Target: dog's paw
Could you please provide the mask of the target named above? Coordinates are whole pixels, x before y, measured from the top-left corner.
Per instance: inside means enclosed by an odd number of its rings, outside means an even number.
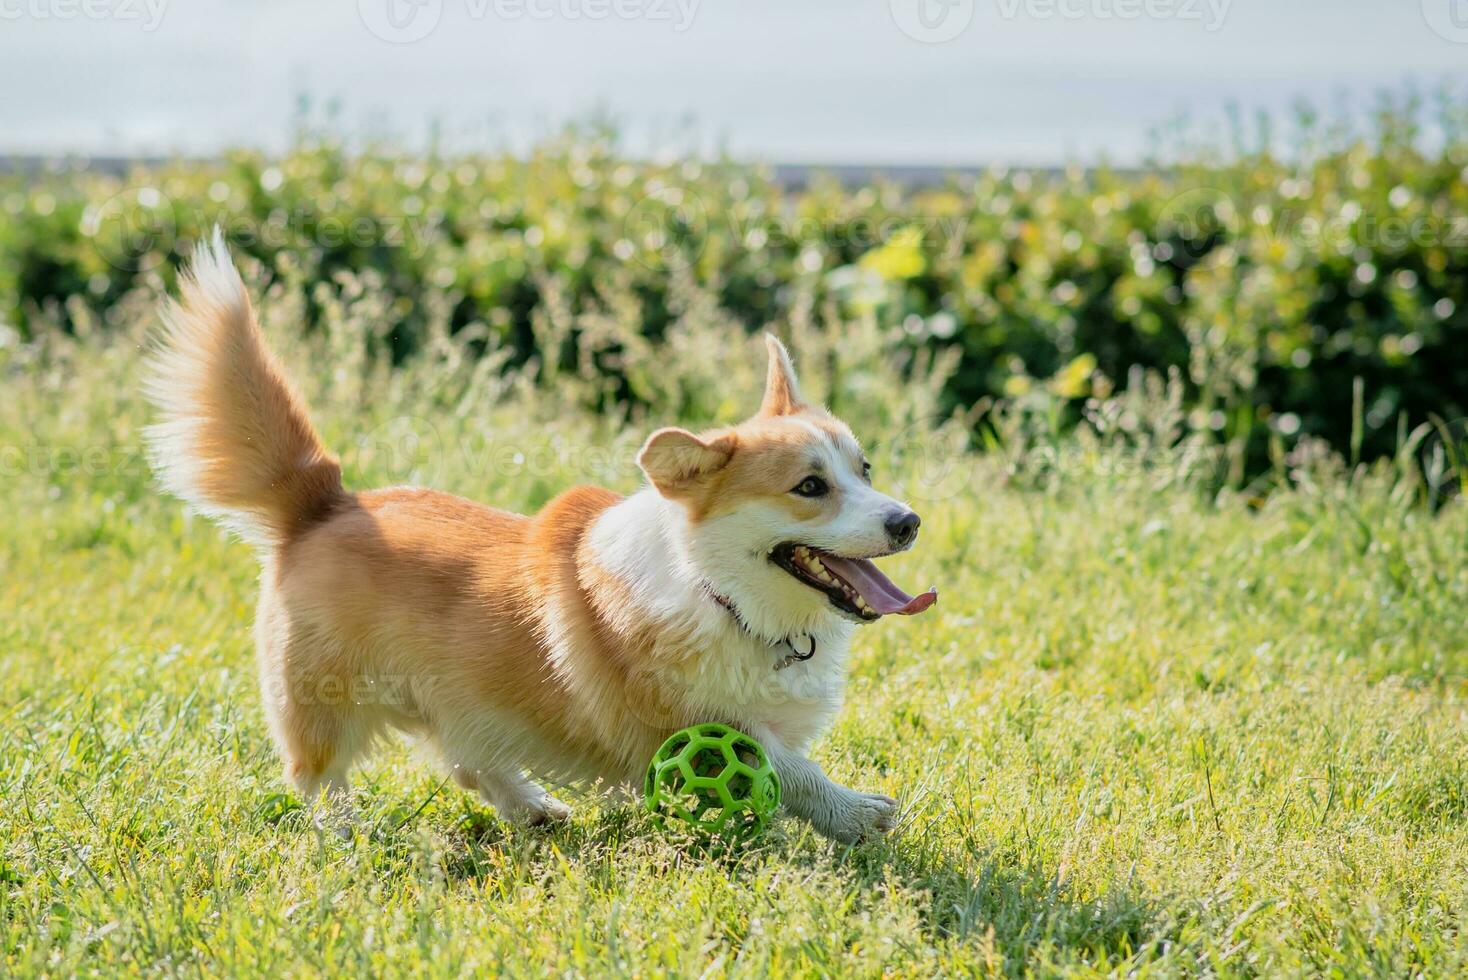
[[[355,839],[358,823],[356,811],[350,804],[338,802],[333,805],[324,802],[314,808],[312,815],[312,824],[320,832],[331,835],[343,842],[350,843]]]
[[[873,839],[891,832],[895,827],[897,815],[897,801],[890,797],[878,794],[867,794],[848,791],[835,809],[827,826],[821,829],[832,839],[845,844],[854,844]]]
[[[512,817],[515,822],[523,826],[534,827],[563,822],[569,819],[572,811],[568,805],[554,796],[547,793],[535,798],[528,800],[513,812]]]

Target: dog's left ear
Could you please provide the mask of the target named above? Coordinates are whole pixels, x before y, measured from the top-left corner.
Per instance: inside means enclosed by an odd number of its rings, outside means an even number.
[[[805,409],[806,405],[800,393],[796,376],[788,352],[782,343],[770,332],[765,337],[769,354],[765,394],[759,412],[761,416],[777,416],[795,414]]]
[[[684,429],[671,427],[658,430],[649,437],[637,457],[637,463],[657,490],[665,497],[674,499],[688,495],[701,481],[724,467],[732,456],[738,442],[734,433],[726,433],[708,439],[702,438]]]

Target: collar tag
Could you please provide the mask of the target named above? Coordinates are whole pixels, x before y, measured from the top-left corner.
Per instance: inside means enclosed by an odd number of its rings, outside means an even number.
[[[816,641],[814,636],[810,634],[803,634],[785,639],[785,644],[791,652],[776,663],[774,669],[778,671],[790,666],[794,663],[808,661],[814,656],[816,649]]]
[[[774,670],[779,671],[795,663],[809,661],[816,653],[816,640],[813,634],[802,634],[787,638],[782,643],[791,652],[775,663]],[[737,625],[747,634],[753,635],[732,600],[715,591],[710,583],[704,581],[703,588],[712,600],[729,612]]]

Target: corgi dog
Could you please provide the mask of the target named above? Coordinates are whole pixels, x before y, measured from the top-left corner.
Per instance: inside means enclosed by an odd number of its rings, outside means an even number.
[[[422,738],[464,788],[478,793],[506,819],[532,825],[567,818],[570,809],[541,784],[637,786],[664,738],[687,725],[718,720],[762,742],[782,782],[784,806],[836,841],[855,842],[892,830],[897,802],[833,782],[806,752],[842,703],[849,644],[858,625],[932,607],[937,590],[910,596],[879,571],[872,560],[913,547],[920,521],[911,508],[874,488],[862,449],[845,424],[802,397],[787,349],[769,335],[767,386],[757,414],[737,425],[700,432],[665,427],[650,434],[636,458],[647,485],[627,497],[595,486],[568,489],[531,517],[424,488],[350,491],[260,332],[245,287],[218,232],[198,247],[150,360],[146,391],[160,418],[146,433],[153,465],[166,489],[256,546],[261,566],[255,640],[264,708],[289,783],[337,828],[350,835],[349,771],[380,737],[396,729]]]

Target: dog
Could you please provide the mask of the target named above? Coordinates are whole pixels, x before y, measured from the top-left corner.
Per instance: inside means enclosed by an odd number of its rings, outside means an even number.
[[[532,825],[565,819],[571,811],[539,782],[635,787],[663,739],[686,725],[721,720],[762,742],[781,780],[785,807],[837,842],[858,842],[892,830],[898,806],[892,797],[855,791],[829,779],[806,751],[841,705],[850,642],[857,627],[890,614],[913,615],[934,605],[936,589],[913,597],[892,583],[871,560],[911,548],[921,523],[911,507],[873,488],[869,464],[847,425],[802,397],[788,351],[769,334],[766,390],[757,413],[738,425],[701,432],[662,427],[647,438],[636,459],[647,485],[627,497],[594,486],[568,489],[531,517],[415,486],[350,492],[259,328],[244,284],[218,231],[197,249],[177,301],[167,300],[144,388],[159,416],[146,433],[152,463],[165,489],[255,545],[262,565],[254,635],[264,707],[289,784],[350,836],[349,771],[380,737],[396,729],[425,739],[463,787],[478,793],[507,820]]]

